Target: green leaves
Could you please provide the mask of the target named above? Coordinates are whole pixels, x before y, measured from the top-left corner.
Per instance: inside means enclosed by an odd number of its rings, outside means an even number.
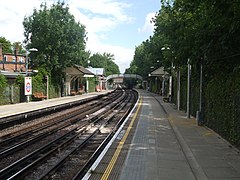
[[[2,49],[3,53],[2,51],[3,54],[8,53],[12,53],[12,49],[11,48],[12,46],[10,41],[9,41],[4,37],[0,37],[0,44],[2,47]]]
[[[94,68],[104,68],[105,70],[106,76],[110,75],[111,74],[119,74],[120,72],[119,68],[114,61],[115,59],[114,60],[114,55],[109,53],[105,53],[101,54],[100,53],[96,53],[94,54],[89,58],[90,64],[88,64]]]
[[[46,4],[42,4],[39,11],[35,9],[32,15],[25,18],[23,22],[24,28],[25,42],[27,43],[27,47],[29,48],[33,47],[38,49],[38,53],[34,53],[30,54],[31,58],[33,61],[32,67],[45,67],[50,73],[55,75],[63,73],[65,67],[77,64],[81,65],[83,58],[85,58],[84,54],[85,48],[85,40],[86,36],[85,27],[78,22],[76,22],[73,15],[69,13],[69,8],[62,2],[55,3],[49,9]],[[62,82],[60,74],[59,76],[51,76],[57,78],[57,82]]]

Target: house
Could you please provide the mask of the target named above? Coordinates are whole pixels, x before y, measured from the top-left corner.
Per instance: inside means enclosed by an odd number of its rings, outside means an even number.
[[[98,92],[104,90],[106,90],[106,80],[104,68],[94,68],[90,67],[86,69],[90,71],[95,75],[97,83],[96,87],[96,91]]]
[[[0,69],[1,71],[14,72],[25,72],[26,70],[26,56],[21,54],[19,54],[17,48],[14,52],[14,54],[8,53],[3,54],[2,47],[0,44]]]

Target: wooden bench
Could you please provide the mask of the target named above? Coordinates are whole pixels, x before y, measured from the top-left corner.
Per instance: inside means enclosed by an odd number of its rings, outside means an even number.
[[[85,94],[84,93],[85,91],[83,89],[79,89],[77,93],[79,95]]]
[[[41,99],[39,100],[47,99],[47,96],[44,95],[43,92],[35,92],[34,94],[33,92],[33,97],[36,99]]]
[[[71,96],[80,95],[84,94],[84,90],[82,89],[77,90],[79,91],[71,90],[70,89],[70,94]]]
[[[76,95],[76,91],[72,90],[70,90],[70,94],[71,96],[75,96]]]

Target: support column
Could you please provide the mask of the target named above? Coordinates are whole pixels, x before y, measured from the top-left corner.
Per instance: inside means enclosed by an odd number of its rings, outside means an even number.
[[[87,76],[86,78],[86,93],[90,92],[89,91],[89,84]]]

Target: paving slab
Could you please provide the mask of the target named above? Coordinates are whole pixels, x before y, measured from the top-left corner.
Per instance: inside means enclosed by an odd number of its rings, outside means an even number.
[[[90,179],[104,179],[106,173],[110,174],[107,179],[136,180],[151,180],[155,179],[164,180],[203,180],[207,179],[212,180],[235,180],[240,179],[240,155],[239,150],[233,147],[219,135],[207,127],[197,125],[196,119],[192,117],[188,120],[186,113],[181,111],[177,111],[174,105],[169,103],[164,102],[161,96],[143,90],[139,90],[142,100],[140,110],[134,126],[131,129],[130,133],[125,142],[120,141],[124,137],[129,124],[128,122],[119,137],[113,144],[111,150],[107,152],[108,161],[104,156],[104,164],[100,163],[96,169],[99,173],[100,168],[102,176],[91,176]],[[111,172],[107,172],[106,167],[102,168],[105,164],[110,162],[113,158],[117,158],[115,166]],[[117,152],[119,143],[123,148],[118,157],[114,157],[114,148]],[[121,159],[120,163],[117,161]]]

